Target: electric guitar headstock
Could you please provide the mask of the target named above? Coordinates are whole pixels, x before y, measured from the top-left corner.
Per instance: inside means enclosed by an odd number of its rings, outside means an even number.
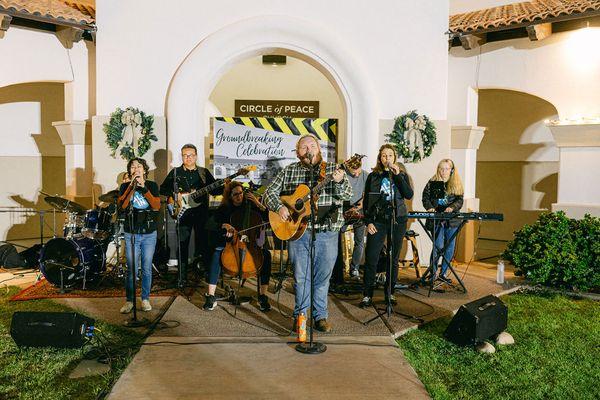
[[[361,159],[367,156],[355,153],[352,157],[345,161],[344,161],[342,165],[343,165],[344,169],[348,170],[349,169],[356,169],[361,167],[362,163]]]

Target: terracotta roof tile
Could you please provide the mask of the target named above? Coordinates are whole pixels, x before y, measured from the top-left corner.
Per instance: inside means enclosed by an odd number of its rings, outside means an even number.
[[[542,21],[547,19],[564,15],[571,15],[581,13],[588,11],[596,11],[600,10],[600,0],[534,0],[526,2],[509,4],[492,8],[454,15],[450,17],[450,33],[468,32],[487,29],[503,27],[522,23]]]
[[[69,6],[78,10],[85,14],[90,16],[95,19],[95,0],[84,0],[74,1],[66,0],[62,0],[62,2]]]
[[[17,12],[25,15],[29,14],[41,17],[45,17],[59,21],[61,20],[84,25],[90,25],[94,23],[94,19],[92,13],[83,11],[86,5],[95,11],[95,7],[89,5],[90,1],[72,1],[50,0],[0,0],[0,12],[5,11]],[[76,5],[80,5],[81,9]]]

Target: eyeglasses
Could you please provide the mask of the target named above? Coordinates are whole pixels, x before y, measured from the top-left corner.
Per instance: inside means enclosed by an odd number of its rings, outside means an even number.
[[[193,158],[197,156],[196,154],[184,154],[183,153],[182,158]]]

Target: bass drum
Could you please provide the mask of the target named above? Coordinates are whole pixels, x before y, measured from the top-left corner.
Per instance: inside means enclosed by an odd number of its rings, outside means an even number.
[[[77,288],[86,289],[89,285],[97,282],[105,270],[105,253],[102,244],[98,241],[83,237],[77,237],[72,239],[56,238],[52,239],[45,244],[40,253],[40,270],[47,280],[56,286],[61,287],[61,281],[64,288]]]

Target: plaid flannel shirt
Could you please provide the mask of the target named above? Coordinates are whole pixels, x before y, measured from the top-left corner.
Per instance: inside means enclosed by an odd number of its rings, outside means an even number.
[[[295,162],[282,169],[267,188],[264,194],[264,203],[271,210],[277,212],[282,204],[279,196],[292,194],[300,184],[304,184],[308,185],[310,181],[310,169],[300,162]],[[353,191],[346,175],[339,183],[332,181],[326,185],[319,195],[317,207],[337,205],[339,206],[333,213],[332,217],[325,220],[323,224],[317,223],[316,228],[317,232],[324,231],[339,231],[344,223],[342,202],[350,200]],[[334,172],[338,164],[328,162],[326,165],[326,174],[330,174]],[[306,229],[312,229],[310,220]],[[319,172],[314,173],[318,177]]]

